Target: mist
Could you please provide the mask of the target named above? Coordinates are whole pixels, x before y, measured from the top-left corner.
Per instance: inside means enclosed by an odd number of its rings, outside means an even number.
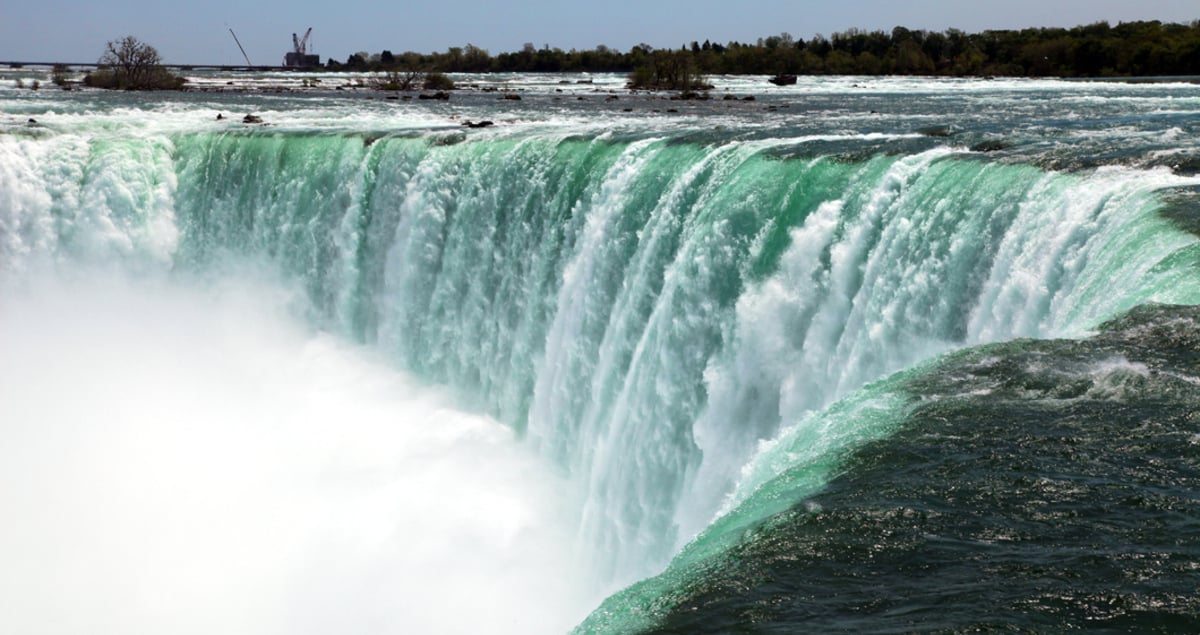
[[[5,516],[0,532],[0,631],[14,633],[346,633],[361,632],[517,633],[564,632],[600,599],[576,563],[572,509],[565,480],[520,445],[510,429],[491,419],[459,408],[450,394],[398,372],[367,351],[304,325],[299,297],[276,280],[241,275],[217,282],[173,278],[135,279],[118,275],[53,276],[0,287],[0,504]]]

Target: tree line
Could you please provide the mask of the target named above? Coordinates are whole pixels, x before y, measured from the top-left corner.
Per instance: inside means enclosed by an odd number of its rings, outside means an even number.
[[[1185,25],[1155,21],[1125,22],[1112,27],[1106,21],[1072,28],[1036,28],[968,33],[955,29],[938,32],[896,27],[889,32],[852,29],[826,36],[818,34],[807,40],[786,33],[758,39],[755,43],[694,41],[677,49],[659,49],[641,43],[624,52],[602,45],[590,50],[565,50],[526,43],[521,50],[493,55],[477,46],[453,47],[442,53],[354,53],[344,63],[330,58],[325,70],[390,71],[398,69],[449,72],[590,72],[662,73],[664,69],[684,68],[696,74],[895,75],[1081,77],[1117,77],[1183,75],[1200,75],[1200,19]]]

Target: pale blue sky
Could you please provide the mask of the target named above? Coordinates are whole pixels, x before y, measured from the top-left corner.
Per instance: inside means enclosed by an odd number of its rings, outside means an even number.
[[[84,2],[77,0],[4,0],[0,10],[0,61],[95,62],[107,41],[129,33],[157,47],[167,63],[243,64],[228,28],[233,27],[254,64],[279,64],[291,43],[291,34],[312,27],[310,52],[342,60],[355,51],[437,51],[470,43],[496,53],[519,50],[525,42],[567,49],[587,49],[602,44],[622,50],[643,42],[659,47],[676,47],[694,40],[749,41],[785,31],[802,38],[853,28],[890,30],[894,25],[933,30],[957,28],[969,31],[1036,26],[1071,26],[1099,21],[1157,20],[1187,23],[1200,18],[1200,0],[1009,0],[983,3],[972,0],[617,0],[602,2],[574,0],[528,0],[501,4],[484,0],[440,0],[433,2],[302,0],[197,0],[189,2],[154,0],[115,0]]]

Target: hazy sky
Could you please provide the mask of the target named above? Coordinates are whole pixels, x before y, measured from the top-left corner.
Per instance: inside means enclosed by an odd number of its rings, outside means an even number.
[[[0,10],[0,61],[95,62],[107,41],[130,34],[157,47],[167,63],[241,64],[243,60],[228,30],[232,26],[254,65],[279,64],[291,45],[291,34],[313,27],[309,52],[342,60],[357,51],[438,51],[470,43],[496,53],[519,50],[526,41],[540,46],[586,49],[602,44],[622,50],[643,42],[659,47],[676,47],[694,40],[754,42],[757,38],[787,32],[799,38],[856,28],[889,30],[895,25],[932,30],[958,28],[969,32],[1035,26],[1072,26],[1100,21],[1156,20],[1187,23],[1200,18],[1200,0],[1006,0],[998,3],[973,0],[744,0],[528,0],[501,4],[484,0],[440,0],[432,2],[304,0],[198,0],[191,2],[152,0],[4,0]]]

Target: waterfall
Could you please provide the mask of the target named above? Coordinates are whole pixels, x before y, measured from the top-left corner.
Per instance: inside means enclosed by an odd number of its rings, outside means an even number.
[[[781,469],[751,463],[781,435],[818,439],[831,433],[812,416],[872,381],[954,348],[1003,339],[1081,334],[1104,318],[1144,302],[1200,302],[1200,286],[1181,275],[1196,263],[1196,241],[1157,216],[1159,190],[1189,182],[1166,172],[1107,167],[1076,175],[990,161],[973,153],[943,147],[905,155],[805,155],[788,139],[704,141],[660,135],[499,134],[475,137],[438,133],[382,135],[253,132],[90,139],[66,135],[35,141],[0,139],[0,256],[7,274],[73,260],[197,275],[240,261],[262,262],[303,289],[309,323],[369,348],[423,380],[446,385],[464,402],[506,424],[569,479],[587,565],[605,579],[625,583],[659,570],[680,547]]]

